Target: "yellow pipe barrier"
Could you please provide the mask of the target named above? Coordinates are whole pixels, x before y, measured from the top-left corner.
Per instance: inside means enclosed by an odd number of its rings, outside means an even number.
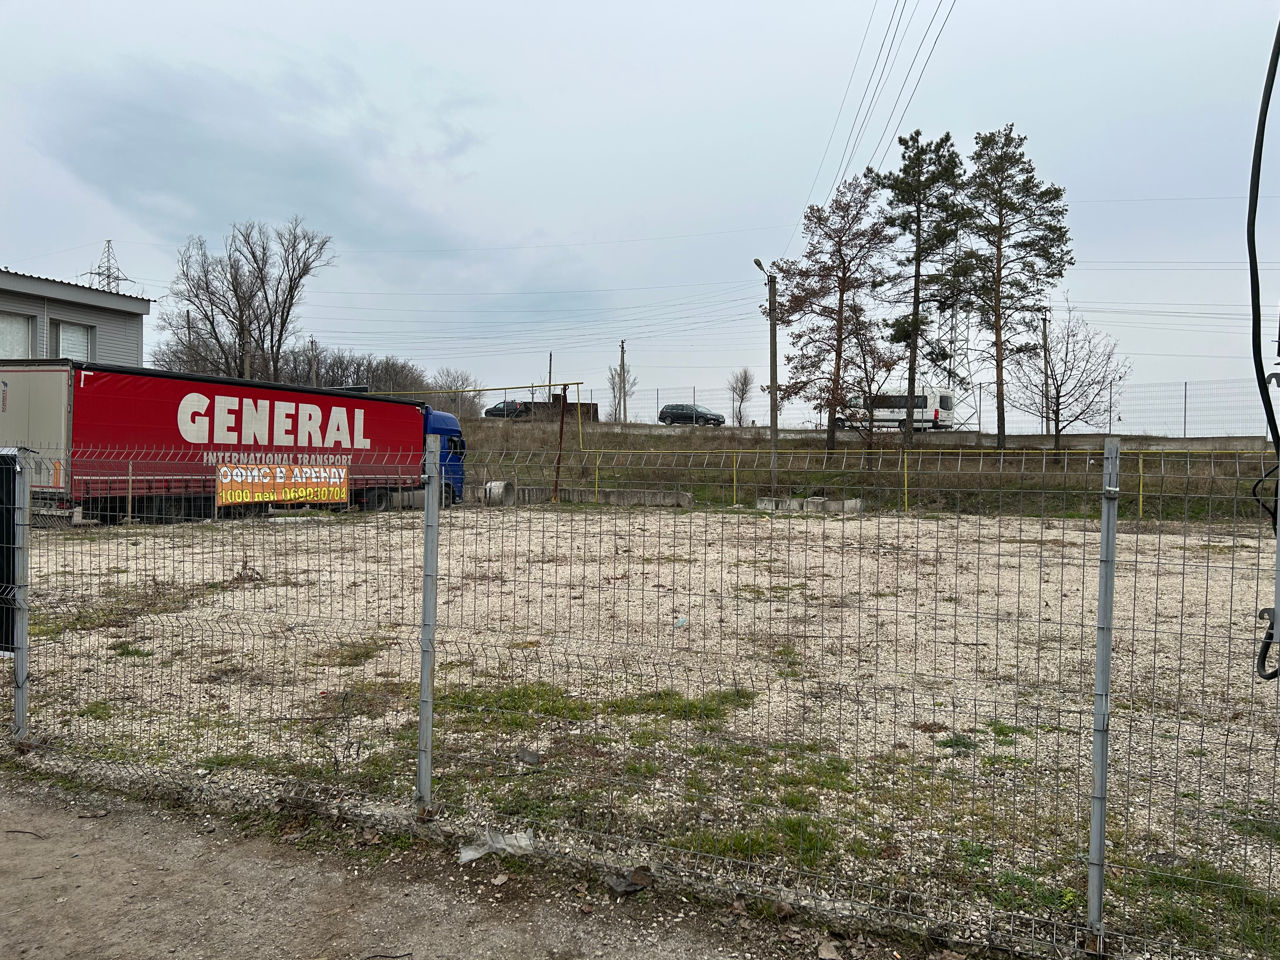
[[[904,449],[902,453],[903,479],[903,510],[905,514],[909,509],[908,486],[908,471],[906,451]]]

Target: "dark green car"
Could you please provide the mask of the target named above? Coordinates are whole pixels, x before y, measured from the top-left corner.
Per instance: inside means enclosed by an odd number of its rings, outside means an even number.
[[[680,424],[723,426],[725,422],[725,416],[700,405],[692,404],[667,404],[661,410],[659,416],[659,422],[665,425]]]

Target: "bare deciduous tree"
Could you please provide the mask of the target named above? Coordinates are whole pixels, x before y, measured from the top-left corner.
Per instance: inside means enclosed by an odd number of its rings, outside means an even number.
[[[1068,306],[1065,318],[1051,318],[1048,325],[1048,351],[1017,353],[1010,367],[1012,387],[1009,403],[1015,408],[1045,419],[1054,433],[1054,449],[1061,449],[1061,433],[1078,423],[1100,426],[1107,424],[1110,398],[1123,383],[1131,369],[1130,361],[1116,357],[1116,343],[1112,337],[1091,326]]]
[[[744,408],[747,398],[755,387],[755,376],[749,368],[745,367],[730,375],[727,385],[731,397],[733,422],[736,426],[741,427],[746,425]]]
[[[444,391],[436,393],[428,393],[425,399],[434,408],[450,412],[460,418],[477,418],[483,415],[483,393],[477,389],[480,385],[479,381],[469,372],[457,368],[441,367],[427,379],[426,387],[427,391]]]
[[[361,386],[375,393],[403,393],[426,390],[428,378],[416,364],[398,357],[357,354],[351,351],[311,345],[287,348],[281,353],[278,382],[299,385],[315,385],[323,388],[336,389]]]
[[[610,393],[609,421],[622,421],[623,401],[624,394],[629,404],[637,388],[637,379],[629,368],[625,370],[625,383],[623,372],[618,367],[610,366],[608,372],[608,382]]]
[[[904,349],[892,341],[892,328],[870,322],[856,315],[848,333],[848,344],[850,379],[857,393],[855,398],[868,417],[862,424],[869,438],[875,427],[876,397],[881,393],[885,385],[899,370],[904,360]]]
[[[780,386],[780,399],[802,398],[826,411],[826,449],[835,450],[836,418],[846,409],[862,378],[850,367],[861,358],[879,370],[882,357],[871,345],[884,341],[880,331],[886,328],[868,311],[878,289],[885,285],[888,254],[896,236],[875,202],[876,188],[864,178],[853,178],[841,185],[827,207],[811,205],[805,213],[803,229],[808,243],[801,259],[778,261],[773,267],[779,278],[779,323],[788,329],[794,351],[786,357],[791,379]],[[868,349],[852,351],[855,341]]]
[[[297,329],[296,313],[306,281],[318,270],[333,262],[329,251],[332,237],[305,228],[297,216],[280,227],[252,221],[234,224],[222,254],[211,253],[203,237],[191,237],[179,253],[177,274],[169,290],[177,306],[160,314],[159,327],[167,338],[153,353],[153,362],[166,369],[279,381],[283,354]]]

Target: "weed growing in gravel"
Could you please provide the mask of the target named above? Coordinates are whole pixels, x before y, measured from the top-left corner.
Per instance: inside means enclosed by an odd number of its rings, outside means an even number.
[[[750,706],[757,696],[755,692],[734,688],[713,691],[696,698],[689,698],[672,689],[648,692],[606,701],[603,705],[604,711],[626,715],[643,714],[665,716],[675,720],[718,721],[725,719],[731,710]]]
[[[349,668],[362,666],[375,658],[395,643],[394,639],[383,636],[372,636],[353,640],[341,642],[335,646],[328,647],[318,652],[313,661],[316,665]]]
[[[183,612],[197,601],[226,588],[221,582],[192,585],[156,581],[128,586],[112,584],[105,585],[97,597],[73,604],[56,605],[37,605],[33,610],[29,629],[32,637],[50,637],[69,631],[88,631],[106,628],[125,628],[145,617]]]
[[[85,705],[82,709],[77,712],[78,716],[85,717],[96,721],[103,722],[109,720],[113,716],[114,710],[112,706],[108,701],[102,700],[96,700]]]
[[[953,750],[957,752],[965,752],[974,750],[978,745],[976,740],[966,734],[960,733],[955,733],[936,742],[939,747]]]
[[[137,645],[135,641],[131,639],[123,639],[113,642],[107,645],[107,649],[113,652],[120,657],[131,657],[148,658],[154,656],[153,652]]]
[[[1034,912],[1038,909],[1058,913],[1068,913],[1078,908],[1081,898],[1075,889],[1046,882],[1036,877],[1014,870],[1001,871],[995,878],[991,892],[992,903],[1004,910],[1024,912]]]
[[[1017,736],[1025,736],[1031,732],[1024,727],[1008,724],[994,718],[985,724],[991,732],[997,744],[1005,746],[1014,744]]]
[[[343,689],[323,694],[320,699],[319,710],[326,718],[335,719],[354,716],[362,716],[374,719],[381,718],[398,706],[405,708],[410,707],[416,700],[417,684],[403,681],[389,680],[361,680],[350,684]]]
[[[674,841],[677,846],[696,852],[752,863],[766,863],[781,860],[808,870],[816,870],[837,851],[839,841],[836,829],[824,820],[801,814],[787,814],[777,816],[758,826],[727,831],[704,828],[687,833]]]
[[[592,704],[573,696],[564,688],[542,681],[496,687],[478,687],[455,689],[437,697],[436,710],[447,716],[449,722],[465,729],[474,729],[488,724],[505,731],[535,729],[549,720],[585,720],[593,715]]]
[[[1269,811],[1267,816],[1257,815],[1249,815],[1243,816],[1233,821],[1233,825],[1240,833],[1257,837],[1268,840],[1273,843],[1280,844],[1280,816],[1273,811]]]
[[[1129,915],[1145,912],[1156,927],[1172,931],[1186,945],[1215,953],[1223,940],[1236,941],[1263,957],[1280,958],[1280,938],[1274,920],[1280,910],[1280,898],[1260,889],[1246,877],[1197,857],[1175,865],[1154,867],[1146,860],[1125,862],[1114,888],[1124,898]]]

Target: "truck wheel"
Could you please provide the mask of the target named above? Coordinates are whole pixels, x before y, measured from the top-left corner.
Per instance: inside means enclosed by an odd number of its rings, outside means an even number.
[[[453,506],[454,500],[454,492],[451,484],[446,482],[441,485],[440,496],[440,509],[445,510],[449,509]]]
[[[372,512],[386,512],[390,507],[390,493],[386,489],[378,488],[367,491],[364,503],[365,510]]]

